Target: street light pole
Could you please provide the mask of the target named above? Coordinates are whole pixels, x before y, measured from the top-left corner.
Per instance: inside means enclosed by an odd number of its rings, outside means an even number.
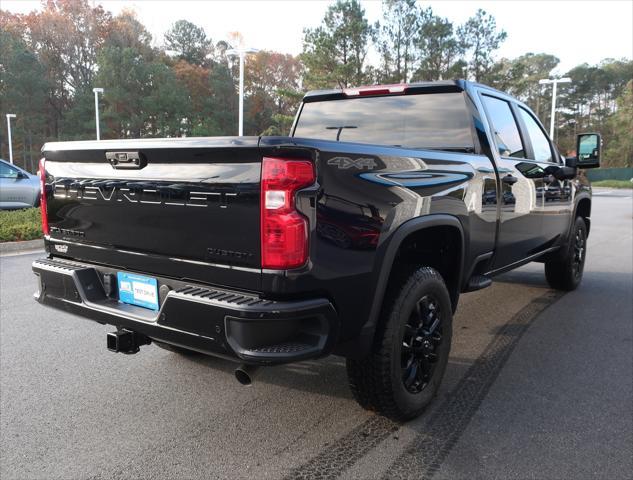
[[[244,61],[245,57],[244,53],[240,52],[239,59],[239,117],[239,121],[238,136],[243,136],[243,103],[244,81]]]
[[[543,79],[539,80],[539,85],[551,84],[553,85],[552,98],[551,116],[550,121],[550,138],[554,141],[555,112],[556,107],[557,87],[557,83],[570,83],[572,82],[571,78],[565,77],[566,78],[554,79]]]
[[[235,56],[239,56],[239,112],[238,135],[243,137],[243,113],[244,81],[244,66],[246,54],[257,53],[259,50],[252,48],[242,48],[238,49],[230,49],[226,51],[227,57]]]
[[[9,160],[11,164],[13,164],[13,160],[12,141],[11,122],[11,118],[15,118],[17,116],[14,114],[6,114],[7,126],[8,134],[9,156]]]
[[[103,88],[93,88],[95,103],[95,114],[96,130],[96,134],[97,140],[100,140],[100,132],[99,111],[98,95],[99,93],[103,94],[104,90]]]

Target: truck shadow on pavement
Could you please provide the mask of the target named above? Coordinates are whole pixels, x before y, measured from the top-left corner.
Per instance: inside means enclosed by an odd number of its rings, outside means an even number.
[[[631,291],[631,282],[633,277],[630,272],[598,271],[585,269],[582,282],[575,292],[588,292],[589,288],[594,294],[597,289],[605,291],[613,292],[614,289],[630,295]],[[544,271],[521,271],[519,270],[506,273],[494,279],[494,283],[511,284],[522,284],[526,286],[548,289],[550,288],[545,279]]]
[[[269,367],[262,367],[255,375],[252,388],[240,385],[235,379],[235,389],[241,389],[258,388],[258,384],[262,383],[270,386],[274,386],[311,393],[353,400],[348,384],[344,357],[330,356],[322,359]],[[494,282],[513,284],[522,284],[532,287],[542,288],[545,294],[549,289],[542,271],[514,271],[498,277]],[[201,366],[223,372],[230,377],[234,377],[234,371],[238,363],[201,354],[193,354],[187,359]],[[476,359],[460,355],[458,351],[452,351],[447,370],[451,375],[460,377]],[[514,336],[512,330],[504,329],[512,319],[501,319],[499,326],[487,331],[494,336],[501,335]],[[477,325],[469,324],[467,328],[471,330],[481,328]]]
[[[245,389],[256,388],[261,383],[313,393],[343,398],[353,400],[347,385],[347,379],[344,359],[336,356],[330,356],[322,359],[269,367],[261,367],[254,378],[252,386],[244,386],[235,381],[235,389]],[[225,373],[233,378],[235,369],[239,365],[238,363],[201,354],[194,354],[188,359],[198,364]]]

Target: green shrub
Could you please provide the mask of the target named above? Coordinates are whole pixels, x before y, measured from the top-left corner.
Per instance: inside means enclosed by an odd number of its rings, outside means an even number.
[[[630,189],[633,188],[633,182],[625,180],[602,180],[598,181],[592,182],[592,186],[596,187],[619,188],[626,188]]]
[[[0,211],[0,242],[33,240],[42,237],[40,208],[29,208],[29,209],[5,211]]]

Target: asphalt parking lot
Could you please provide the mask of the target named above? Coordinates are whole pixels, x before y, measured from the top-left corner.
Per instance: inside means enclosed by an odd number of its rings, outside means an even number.
[[[120,478],[435,478],[439,479],[472,478],[631,478],[633,451],[633,199],[630,191],[596,191],[584,282],[577,291],[563,295],[547,288],[541,264],[532,264],[498,278],[489,289],[462,296],[455,322],[454,344],[443,387],[433,406],[418,420],[400,425],[365,412],[354,402],[347,387],[344,362],[337,357],[263,370],[251,388],[240,386],[231,375],[235,364],[202,356],[183,357],[149,345],[133,356],[109,353],[105,347],[105,334],[110,328],[40,307],[31,297],[36,287],[29,265],[39,254],[8,256],[0,258],[0,476],[3,480],[35,478],[83,479]]]

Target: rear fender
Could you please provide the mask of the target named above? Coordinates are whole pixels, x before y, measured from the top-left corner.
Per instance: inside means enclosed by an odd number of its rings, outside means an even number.
[[[372,345],[380,313],[397,252],[405,239],[410,235],[425,229],[441,226],[454,227],[459,231],[461,238],[461,256],[457,282],[457,285],[462,285],[463,281],[462,275],[464,270],[465,248],[466,243],[462,224],[456,217],[444,214],[434,214],[412,219],[404,223],[394,231],[389,240],[381,245],[378,250],[374,277],[376,287],[368,320],[361,330],[359,337],[350,342],[340,345],[340,352],[348,357],[362,358],[368,354]]]

